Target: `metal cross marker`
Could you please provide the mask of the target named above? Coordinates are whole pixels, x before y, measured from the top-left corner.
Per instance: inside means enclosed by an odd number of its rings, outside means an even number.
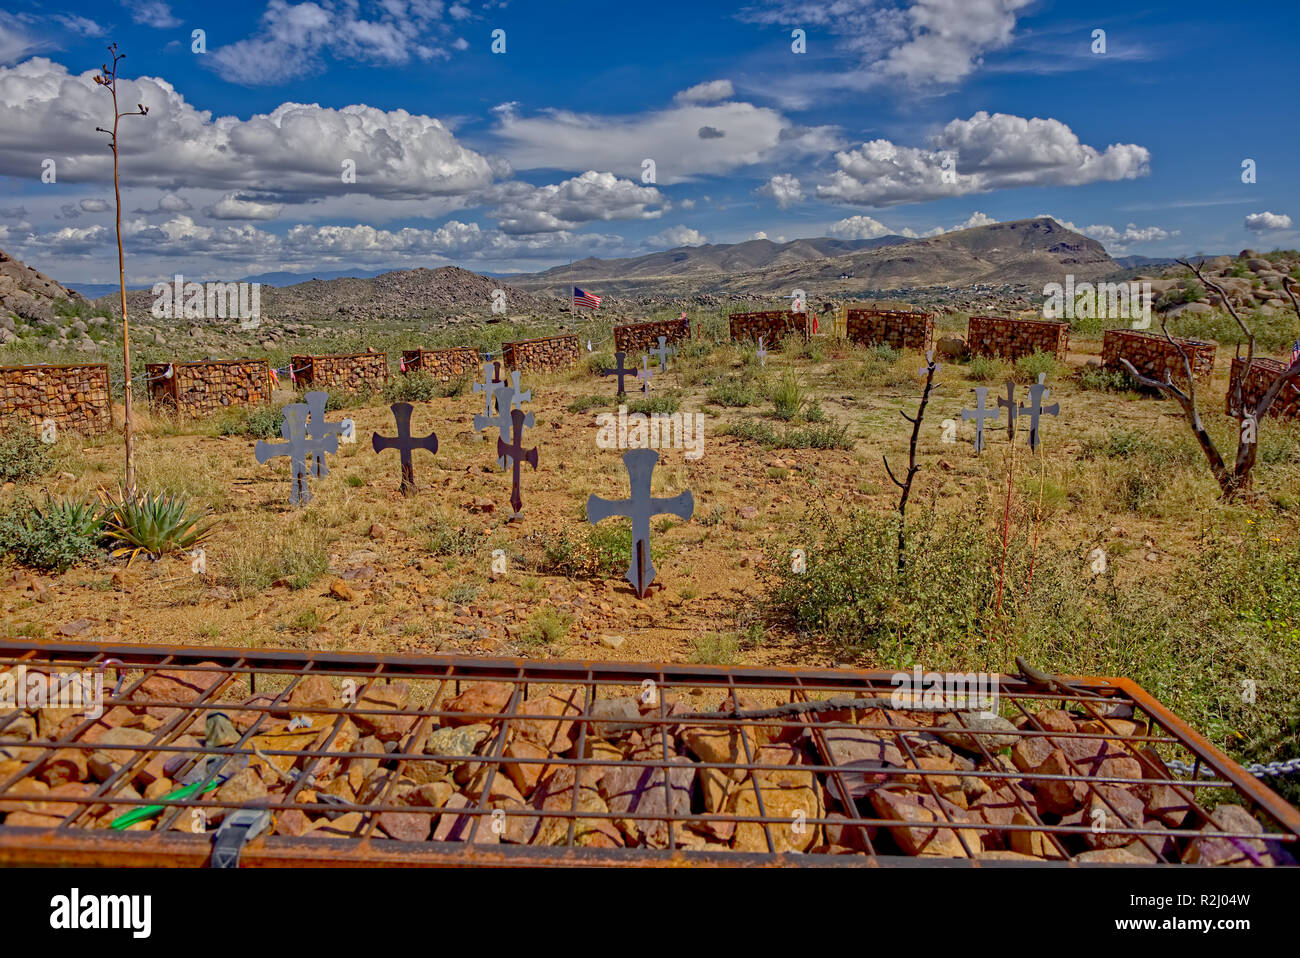
[[[975,387],[977,399],[976,410],[961,409],[961,420],[974,420],[976,424],[975,447],[976,454],[980,453],[985,447],[984,438],[984,423],[986,419],[996,421],[999,415],[999,409],[990,409],[986,407],[986,400],[988,392],[988,387]]]
[[[522,446],[522,433],[527,424],[525,419],[531,419],[531,413],[526,417],[522,410],[516,409],[510,411],[512,425],[512,442],[508,445],[499,436],[497,446],[498,456],[510,459],[513,463],[513,478],[511,504],[516,514],[522,511],[522,502],[520,489],[521,467],[523,462],[528,462],[536,470],[538,466],[538,448],[525,451]]]
[[[1029,406],[1021,405],[1020,410],[1022,414],[1027,412],[1030,417],[1030,426],[1028,440],[1031,450],[1036,450],[1040,442],[1040,415],[1045,413],[1049,415],[1058,416],[1060,411],[1059,403],[1055,403],[1050,406],[1042,406],[1043,401],[1050,396],[1050,390],[1045,385],[1046,373],[1039,373],[1037,383],[1028,387],[1030,402]]]
[[[1007,394],[1005,398],[999,397],[996,405],[1001,409],[1005,408],[1008,412],[1008,434],[1009,440],[1014,441],[1015,436],[1017,413],[1018,415],[1017,405],[1014,398],[1015,384],[1014,380],[1008,380],[1006,385]]]
[[[485,393],[485,417],[490,417],[493,413],[493,403],[496,392],[505,385],[500,376],[500,362],[495,361],[483,363],[484,383],[474,383],[472,387],[473,391]]]
[[[586,508],[587,518],[593,525],[611,516],[623,516],[632,519],[632,549],[629,567],[625,577],[634,588],[638,597],[643,599],[656,574],[651,560],[650,543],[650,521],[653,515],[670,513],[688,521],[694,512],[694,501],[691,491],[685,491],[672,498],[653,498],[650,493],[653,471],[659,459],[659,453],[652,449],[633,449],[625,453],[622,457],[629,476],[630,499],[615,501],[606,500],[593,494],[588,497]]]
[[[758,336],[757,357],[759,358],[761,367],[765,367],[765,361],[767,353],[764,346],[764,336]]]
[[[308,461],[309,449],[306,430],[308,407],[304,404],[297,403],[284,406],[281,434],[287,443],[270,443],[259,440],[255,447],[255,458],[260,465],[272,458],[288,456],[290,460],[291,483],[290,504],[297,506],[304,505],[312,498],[308,486]],[[326,442],[324,451],[337,452],[337,436],[331,436],[333,448]]]
[[[309,411],[306,424],[308,447],[307,453],[309,474],[314,477],[323,477],[329,474],[324,457],[324,452],[337,453],[339,435],[342,431],[342,423],[329,423],[325,421],[326,407],[329,395],[321,390],[305,393],[302,401]],[[332,439],[332,447],[327,447],[327,441]]]
[[[372,434],[372,447],[376,453],[389,449],[395,449],[399,451],[402,474],[400,490],[405,495],[412,495],[416,490],[413,470],[412,455],[413,450],[419,448],[427,449],[431,454],[438,451],[438,439],[434,432],[423,438],[412,437],[410,429],[413,407],[408,403],[395,403],[390,407],[396,421],[397,438],[381,437],[377,432]]]
[[[510,380],[514,396],[513,401],[515,406],[519,406],[524,402],[531,401],[531,389],[527,390],[521,390],[521,371],[515,370],[510,373]]]
[[[618,388],[617,395],[621,396],[625,395],[625,390],[624,381],[626,377],[636,375],[636,370],[627,368],[624,364],[626,353],[621,351],[615,353],[617,364],[616,368],[612,369],[606,368],[602,370],[602,376],[618,375]]]
[[[651,355],[657,356],[658,362],[658,367],[660,372],[667,372],[667,366],[668,356],[675,355],[676,351],[675,347],[667,346],[667,336],[660,335],[658,338],[658,347],[650,350]]]
[[[497,413],[494,417],[474,416],[474,424],[476,431],[496,426],[499,433],[499,441],[511,437],[512,425],[512,410],[516,408],[519,402],[531,396],[530,391],[517,400],[515,389],[510,386],[504,386],[497,391]],[[524,418],[524,425],[530,429],[535,425],[534,415],[530,410]],[[504,470],[506,464],[504,458],[498,457],[498,466]],[[514,375],[517,385],[519,375],[516,371]]]
[[[654,373],[654,368],[649,365],[649,360],[648,356],[643,356],[642,366],[637,370],[636,375],[638,379],[642,382],[642,390],[643,394],[648,394],[650,387],[650,381]]]

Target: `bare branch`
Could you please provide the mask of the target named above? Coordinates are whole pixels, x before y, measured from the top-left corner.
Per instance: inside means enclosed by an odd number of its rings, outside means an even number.
[[[1121,357],[1120,361],[1127,369],[1130,375],[1140,384],[1146,387],[1155,389],[1163,393],[1171,395],[1181,402],[1188,400],[1188,396],[1184,393],[1167,377],[1166,381],[1162,382],[1138,372],[1128,359]]]
[[[886,456],[882,455],[882,459],[889,477],[899,489],[904,489],[906,485],[895,477],[889,464]]]

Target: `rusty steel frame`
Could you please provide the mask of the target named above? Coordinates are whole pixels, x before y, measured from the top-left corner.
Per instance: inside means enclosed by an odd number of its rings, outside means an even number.
[[[119,797],[113,789],[131,782],[142,765],[161,753],[184,755],[187,769],[212,756],[223,757],[204,779],[211,782],[232,759],[254,757],[252,739],[271,713],[288,714],[287,697],[307,675],[354,680],[359,684],[353,704],[327,708],[295,706],[292,712],[326,720],[313,731],[333,727],[318,748],[264,750],[259,756],[292,756],[288,794],[263,803],[274,813],[293,809],[321,814],[323,804],[299,800],[314,767],[323,762],[373,758],[388,770],[383,786],[366,801],[333,803],[330,816],[361,811],[363,822],[346,838],[264,836],[249,843],[240,858],[244,866],[571,865],[875,865],[984,867],[1008,863],[976,858],[911,857],[876,849],[871,833],[901,827],[897,821],[863,815],[852,799],[844,768],[830,758],[826,732],[845,728],[893,733],[903,731],[885,711],[885,724],[826,720],[814,711],[779,717],[679,717],[665,709],[665,695],[708,689],[724,692],[737,708],[742,693],[796,704],[830,696],[889,697],[892,673],[821,669],[726,668],[695,665],[290,651],[122,644],[0,642],[0,672],[19,665],[51,671],[91,669],[115,673],[111,695],[105,673],[104,713],[116,705],[173,710],[146,745],[111,745],[115,751],[136,753],[87,796],[60,796],[50,801],[76,807],[52,827],[0,827],[0,864],[121,866],[202,865],[210,857],[211,837],[171,830],[186,808],[224,808],[213,796],[171,800]],[[1139,686],[1127,678],[1067,677],[1071,691],[1047,690],[1011,676],[998,676],[999,698],[1025,720],[1017,735],[1103,740],[1120,744],[1143,768],[1142,780],[1084,774],[1074,762],[1066,775],[986,770],[874,769],[885,780],[910,775],[938,802],[933,775],[1026,781],[1062,780],[1083,785],[1128,827],[1109,829],[1147,845],[1157,863],[1172,864],[1149,837],[1259,839],[1261,835],[1225,830],[1211,819],[1196,797],[1232,798],[1271,822],[1270,845],[1300,858],[1300,812],[1262,784]],[[776,727],[806,731],[822,763],[795,766],[824,779],[826,794],[838,802],[837,818],[807,818],[803,824],[857,829],[863,850],[852,854],[778,853],[772,831],[796,820],[767,814],[756,773],[790,767],[756,761],[755,729]],[[389,802],[401,764],[440,760],[468,762],[487,773],[476,805],[453,809],[461,824],[458,841],[402,842],[375,833],[380,812],[424,810]],[[532,808],[503,814],[567,820],[566,844],[544,847],[477,842],[495,777],[505,762],[576,767],[570,810]],[[757,804],[757,815],[673,811],[667,729],[681,725],[736,730],[744,755],[735,762],[693,762],[692,767],[746,774]],[[520,720],[573,722],[577,755],[582,757],[592,726],[605,722],[633,727],[661,745],[660,760],[503,756],[511,724]],[[456,714],[494,725],[485,754],[450,756],[406,749],[444,715],[444,694],[478,680],[512,684],[509,702],[502,712]],[[656,769],[665,791],[664,812],[589,812],[577,808],[585,767]],[[1176,829],[1131,826],[1097,788],[1100,784],[1168,785],[1189,806],[1197,824]],[[611,822],[616,819],[666,823],[669,847],[600,849],[573,844],[579,821]],[[348,715],[379,714],[413,719],[394,752],[330,751],[330,747]],[[953,833],[970,856],[969,831],[1041,832],[1062,858],[1033,866],[1078,867],[1060,838],[1090,830],[1088,825],[1048,825],[1016,795],[1033,824],[1001,825],[936,818],[932,831]],[[679,830],[705,821],[760,824],[769,852],[685,850],[678,846]],[[200,715],[223,709],[258,714],[233,747],[173,745]],[[149,675],[161,670],[212,675],[211,684],[190,703],[132,697]],[[94,721],[87,717],[59,739],[18,743],[41,752],[0,783],[0,801],[23,801],[8,789],[35,771],[58,749],[96,750],[97,745],[77,739]],[[371,683],[396,680],[434,688],[428,706],[388,709],[359,707]],[[89,812],[109,806],[163,806],[156,831],[120,832],[92,826]],[[636,718],[592,716],[592,704],[605,692],[636,693],[648,679],[656,690],[652,708]],[[1025,705],[1068,704],[1100,724],[1105,732],[1050,732]],[[571,703],[581,699],[581,714],[542,715],[519,712],[530,687],[567,689]],[[1216,778],[1177,779],[1143,753],[1147,747],[1216,772]],[[1121,734],[1096,707],[1127,704],[1147,725],[1146,734]],[[269,704],[249,704],[260,678],[284,682]],[[222,699],[244,680],[249,684],[244,701]],[[895,736],[914,766],[918,764],[908,735]],[[0,741],[18,711],[0,711]],[[995,764],[982,740],[976,740],[987,764]]]

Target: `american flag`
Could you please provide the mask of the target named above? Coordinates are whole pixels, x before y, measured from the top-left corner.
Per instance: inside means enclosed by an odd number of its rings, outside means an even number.
[[[577,287],[573,287],[573,297],[574,305],[594,309],[599,307],[602,297],[587,292]]]
[[[1300,361],[1300,339],[1297,339],[1293,345],[1291,356],[1291,364],[1293,365]]]

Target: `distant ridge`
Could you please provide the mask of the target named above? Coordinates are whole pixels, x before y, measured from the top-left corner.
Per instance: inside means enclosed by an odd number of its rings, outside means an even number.
[[[1020,284],[1031,285],[1060,280],[1067,271],[1081,278],[1099,278],[1122,269],[1099,242],[1068,229],[1048,216],[964,229],[926,238],[888,236],[870,240],[802,239],[779,245],[761,239],[738,244],[683,248],[622,260],[587,259],[538,273],[513,276],[512,283],[523,288],[553,291],[569,283],[590,284],[599,292],[626,296],[693,291],[720,294],[774,294],[804,287],[811,296],[852,294],[865,289],[900,289],[917,287]]]

